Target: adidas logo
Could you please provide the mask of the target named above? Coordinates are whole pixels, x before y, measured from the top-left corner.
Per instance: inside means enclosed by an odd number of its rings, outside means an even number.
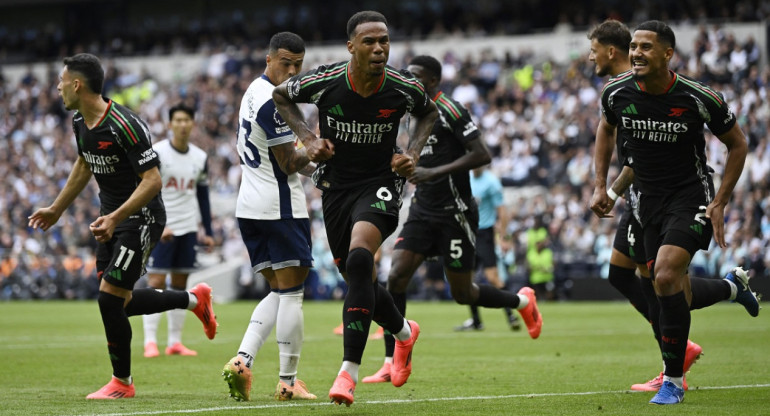
[[[690,229],[696,232],[700,235],[702,235],[703,228],[701,224],[699,223],[697,223],[690,226]]]
[[[455,259],[454,261],[450,263],[450,267],[455,268],[461,268],[462,266],[462,264],[460,260],[459,259]]]
[[[638,113],[636,109],[634,104],[633,103],[628,106],[622,111],[622,114],[632,114],[637,115]]]
[[[118,269],[113,269],[109,274],[110,276],[119,281],[122,281],[122,274],[120,270]]]
[[[340,105],[338,104],[337,104],[329,110],[329,113],[339,116],[344,116],[344,114]]]
[[[347,327],[347,328],[363,332],[364,330],[361,321],[352,321]]]
[[[379,201],[375,203],[370,205],[371,207],[379,209],[383,211],[386,211],[386,206],[384,202],[385,201]]]

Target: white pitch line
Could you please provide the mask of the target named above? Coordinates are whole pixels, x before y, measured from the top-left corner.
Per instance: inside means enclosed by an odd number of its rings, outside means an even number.
[[[609,394],[638,393],[645,393],[627,390],[618,390],[614,391],[573,392],[561,393],[533,393],[493,396],[472,396],[414,399],[356,401],[353,405],[388,404],[404,404],[426,402],[484,400],[494,400],[518,398],[552,397],[557,396],[579,396]],[[224,406],[207,408],[152,411],[100,414],[100,416],[129,416],[171,414],[188,414],[219,411],[253,409],[267,409],[291,407],[303,407],[333,405],[329,402],[315,401],[316,402],[271,404],[247,406]],[[714,390],[760,388],[770,388],[770,384],[754,384],[752,385],[744,385],[701,387],[694,388],[693,390]],[[80,416],[95,416],[98,414],[81,414]]]

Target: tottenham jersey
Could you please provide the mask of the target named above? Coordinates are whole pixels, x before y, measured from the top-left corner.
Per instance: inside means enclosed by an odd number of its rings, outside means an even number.
[[[418,116],[424,114],[428,107],[430,98],[426,95],[423,86],[407,70],[399,71],[389,66],[385,68],[377,91],[366,98],[357,93],[350,76],[349,61],[328,65],[323,65],[304,74],[292,77],[287,85],[289,98],[296,103],[311,103],[317,106],[319,114],[320,137],[331,140],[335,147],[335,156],[320,164],[315,176],[317,185],[321,189],[344,189],[395,176],[389,165],[396,148],[396,142],[401,117],[408,112]]]
[[[145,123],[133,111],[106,98],[108,109],[93,129],[87,128],[83,116],[77,111],[73,117],[73,129],[77,142],[78,154],[88,162],[90,169],[98,184],[101,204],[100,214],[105,215],[114,211],[124,203],[133,194],[141,180],[138,174],[160,165],[160,160],[152,147],[150,133]],[[165,211],[160,192],[145,206],[118,225],[115,229],[128,228],[155,223],[165,223]]]
[[[698,186],[703,188],[709,202],[713,197],[709,190],[712,179],[708,168],[705,152],[704,122],[716,136],[727,132],[737,122],[721,95],[699,83],[672,72],[672,83],[664,94],[654,95],[645,92],[630,71],[609,81],[602,93],[602,111],[608,123],[617,127],[619,137],[623,137],[623,150],[626,154],[626,163],[634,169],[635,181],[641,193],[648,195],[667,195],[683,187]]]
[[[439,111],[439,116],[421,153],[418,166],[429,168],[448,164],[464,155],[467,151],[466,144],[480,137],[480,132],[465,108],[442,92],[439,92],[433,99]],[[467,171],[453,173],[431,181],[418,184],[415,193],[415,201],[423,208],[435,211],[466,211],[473,200],[469,176]]]
[[[243,97],[239,113],[239,126],[237,136],[237,151],[239,155],[242,169],[242,178],[236,206],[236,217],[243,218],[269,220],[300,218],[309,218],[303,189],[297,174],[286,175],[281,169],[270,147],[295,141],[295,136],[279,114],[272,99],[274,86],[267,76],[263,75],[251,83]]]
[[[161,162],[160,171],[163,183],[162,192],[167,218],[166,227],[170,228],[175,236],[178,236],[193,232],[197,232],[199,216],[192,211],[194,207],[198,208],[197,189],[199,185],[208,186],[207,155],[200,147],[190,143],[186,152],[181,152],[173,147],[170,140],[164,140],[155,144],[153,148],[158,155]]]

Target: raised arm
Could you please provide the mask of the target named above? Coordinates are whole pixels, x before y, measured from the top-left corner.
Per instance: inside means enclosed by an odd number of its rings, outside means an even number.
[[[408,143],[406,151],[406,154],[412,158],[416,164],[419,159],[420,154],[429,137],[435,122],[438,116],[438,110],[435,104],[432,100],[428,100],[426,112],[419,116],[413,116],[416,122]]]
[[[270,147],[281,169],[285,174],[290,175],[294,173],[302,171],[310,161],[306,151],[306,148],[296,149],[293,142],[289,142]]]
[[[287,88],[287,81],[273,88],[273,100],[280,115],[305,147],[307,157],[314,162],[318,162],[326,160],[332,157],[334,153],[334,146],[330,140],[320,138],[315,134],[315,130],[310,128],[299,106],[290,99]]]
[[[414,127],[409,129],[410,135],[405,154],[394,154],[391,162],[391,166],[394,172],[401,176],[408,178],[414,174],[422,150],[429,137],[434,124],[438,116],[438,110],[435,104],[429,99],[427,103],[426,111],[419,116],[411,115],[415,121]]]

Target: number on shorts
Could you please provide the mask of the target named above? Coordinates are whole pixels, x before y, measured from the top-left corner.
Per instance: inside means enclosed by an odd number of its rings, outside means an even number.
[[[696,213],[694,220],[699,223],[706,226],[706,222],[704,218],[705,218],[706,214],[705,212],[707,208],[706,206],[699,206],[699,209],[703,211],[701,212]]]
[[[120,253],[114,265],[116,267],[120,268],[125,271],[126,271],[129,266],[132,259],[136,251],[125,248],[127,247],[121,245],[120,249]],[[124,262],[123,263],[123,259],[127,252],[128,254]],[[123,264],[121,267],[121,262]]]
[[[389,189],[386,187],[380,187],[376,193],[376,196],[380,199],[384,201],[388,201],[392,200],[393,196]]]
[[[632,233],[632,228],[630,224],[629,223],[627,234],[627,240],[629,244],[629,245],[633,247],[635,243],[635,237],[633,231]]]
[[[460,239],[453,239],[451,240],[450,241],[450,257],[454,259],[457,259],[461,257],[463,253],[462,246],[461,248],[462,240]]]

